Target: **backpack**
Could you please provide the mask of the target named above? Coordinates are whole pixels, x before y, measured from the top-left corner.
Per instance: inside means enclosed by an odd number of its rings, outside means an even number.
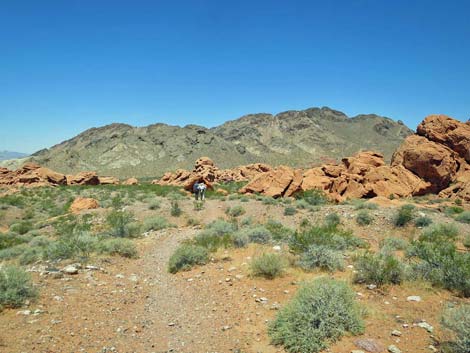
[[[196,193],[199,189],[199,183],[197,182],[193,184],[193,192]]]

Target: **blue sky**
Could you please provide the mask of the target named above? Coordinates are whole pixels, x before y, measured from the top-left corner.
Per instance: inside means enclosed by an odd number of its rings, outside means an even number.
[[[351,116],[362,113],[374,113],[400,119],[413,129],[427,114],[444,113],[462,120],[470,118],[470,1],[351,0],[347,1],[223,1],[67,0],[3,0],[0,5],[0,149],[33,152],[71,137],[88,128],[115,122],[123,122],[139,126],[159,122],[181,125],[192,123],[211,127],[248,113],[260,112],[277,113],[281,111],[319,106],[330,106]]]

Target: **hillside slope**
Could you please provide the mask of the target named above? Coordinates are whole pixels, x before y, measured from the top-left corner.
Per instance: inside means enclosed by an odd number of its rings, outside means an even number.
[[[191,169],[194,161],[201,156],[207,156],[214,160],[222,169],[255,162],[264,162],[274,165],[285,164],[295,166],[309,166],[325,158],[340,158],[365,149],[382,152],[389,161],[393,152],[412,131],[405,126],[390,119],[374,115],[361,115],[351,118],[340,112],[325,107],[308,109],[301,111],[289,111],[275,115],[265,114],[248,115],[211,129],[194,125],[180,127],[163,124],[156,124],[145,127],[134,127],[124,124],[114,124],[87,130],[73,138],[47,149],[36,152],[29,159],[57,171],[68,174],[76,173],[85,170],[95,170],[101,175],[146,177],[162,175],[166,171],[182,168]]]

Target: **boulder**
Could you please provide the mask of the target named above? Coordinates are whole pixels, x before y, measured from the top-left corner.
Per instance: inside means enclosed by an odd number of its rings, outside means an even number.
[[[138,181],[136,178],[130,178],[126,180],[121,184],[126,185],[138,185],[139,182]]]
[[[470,162],[470,125],[451,118],[445,115],[430,115],[423,120],[417,127],[417,134],[426,138],[429,140],[446,146],[457,153],[462,158],[469,162]]]
[[[119,185],[119,179],[114,177],[100,177],[102,176],[98,177],[99,181],[99,184],[104,185]]]
[[[275,197],[290,196],[301,187],[302,179],[302,174],[300,170],[295,170],[289,167],[281,166],[280,167],[258,175],[238,192],[244,193],[261,193],[267,196]]]
[[[81,172],[75,175],[67,175],[67,185],[99,185],[100,181],[98,176],[97,176],[96,172]]]
[[[458,155],[448,147],[429,140],[423,136],[413,135],[406,138],[404,142],[393,155],[391,166],[397,166],[401,165],[418,176],[431,184],[428,191],[436,193],[448,187],[450,183],[456,174],[459,164],[457,160]]]
[[[87,198],[77,197],[72,203],[69,209],[71,213],[79,213],[84,210],[87,210],[99,208],[99,206],[98,201],[92,198]]]

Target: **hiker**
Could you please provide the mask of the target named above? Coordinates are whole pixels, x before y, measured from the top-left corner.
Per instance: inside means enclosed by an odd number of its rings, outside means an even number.
[[[199,182],[197,181],[193,184],[193,188],[192,188],[195,198],[196,202],[198,200],[199,196],[199,190],[198,185],[199,187]]]
[[[198,187],[198,193],[200,197],[200,198],[203,202],[205,199],[205,193],[207,188],[204,182],[203,181],[199,183],[198,184],[197,189]]]

